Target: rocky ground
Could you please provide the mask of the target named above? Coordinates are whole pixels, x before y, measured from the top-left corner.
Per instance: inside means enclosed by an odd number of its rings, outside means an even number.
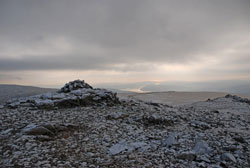
[[[65,85],[58,93],[35,96],[11,101],[0,109],[0,167],[60,167],[64,168],[77,167],[169,167],[177,168],[196,167],[224,168],[229,167],[250,167],[250,100],[230,95],[212,100],[174,107],[163,104],[130,100],[119,100],[114,93],[101,89],[95,89],[81,81],[75,81]]]

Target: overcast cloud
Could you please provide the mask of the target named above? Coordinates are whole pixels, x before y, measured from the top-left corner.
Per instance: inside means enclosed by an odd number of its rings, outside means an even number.
[[[177,71],[182,74],[174,80],[180,80],[185,76],[194,80],[199,80],[203,75],[220,77],[219,75],[226,76],[233,79],[237,76],[243,79],[250,79],[250,0],[209,0],[205,1],[197,0],[109,0],[102,1],[96,0],[13,0],[0,0],[0,77],[0,82],[9,82],[2,77],[18,71],[23,72],[18,79],[30,71],[54,71],[63,71],[68,70],[81,72],[83,78],[86,71],[93,71],[97,79],[105,71],[114,71],[125,77],[134,75],[147,76],[146,80],[155,80],[154,76],[163,81],[172,77],[168,72],[173,70],[165,68],[175,65],[179,67]],[[153,74],[152,79],[142,72]],[[161,71],[166,71],[165,75],[158,75]]]

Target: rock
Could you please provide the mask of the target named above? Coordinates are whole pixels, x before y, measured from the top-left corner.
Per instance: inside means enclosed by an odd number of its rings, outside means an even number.
[[[117,144],[115,144],[112,146],[111,147],[109,150],[109,152],[111,155],[115,155],[120,153],[128,149],[128,146],[126,142],[121,142]]]
[[[31,125],[26,126],[23,130],[24,133],[30,135],[47,135],[51,136],[55,134],[54,133],[50,131],[50,130],[46,128],[41,126],[37,126],[33,124],[29,124]]]
[[[203,167],[203,168],[207,167],[205,163],[203,162],[199,163],[198,164],[199,167]]]
[[[230,153],[225,153],[221,155],[221,160],[234,162],[235,164],[237,162],[234,156]]]
[[[190,161],[194,161],[196,158],[196,154],[195,154],[191,152],[184,152],[178,155],[177,156],[178,159],[186,160]]]
[[[34,124],[30,124],[28,125],[22,129],[22,132],[26,132],[32,129],[37,127],[38,126]]]
[[[233,137],[234,140],[241,143],[246,143],[245,139],[243,137],[239,136],[235,137]]]
[[[108,120],[110,120],[115,119],[115,120],[123,118],[122,117],[122,113],[118,112],[117,113],[113,113],[109,115],[108,114],[105,118]]]
[[[62,93],[60,94],[52,94],[51,99],[54,100],[58,99],[62,99],[66,98],[66,95]]]
[[[209,129],[211,126],[208,124],[204,122],[195,120],[193,121],[191,121],[191,126],[202,129],[206,130],[204,129]]]
[[[20,102],[14,100],[14,101],[9,104],[7,104],[7,107],[13,108],[17,108],[20,104]]]
[[[128,152],[133,152],[131,151],[141,149],[143,151],[149,148],[147,145],[147,143],[143,142],[133,142],[129,144]]]
[[[177,144],[177,142],[175,136],[171,135],[168,137],[164,140],[163,139],[162,145],[167,147],[171,147],[173,145]]]
[[[170,126],[174,124],[174,121],[171,119],[161,116],[160,116],[156,114],[151,114],[153,115],[147,116],[148,115],[143,116],[142,121],[146,126],[159,125],[161,125]]]
[[[42,124],[41,127],[43,127],[49,130],[54,133],[58,131],[57,129],[59,129],[56,127],[59,127],[52,124],[48,123],[49,124]]]
[[[135,142],[129,143],[122,141],[118,143],[113,145],[109,150],[109,152],[111,155],[115,155],[125,151],[130,152],[135,151],[133,150],[141,148],[146,147],[143,149],[147,149],[147,144],[143,142]]]
[[[87,167],[87,163],[86,162],[82,162],[81,164],[81,168],[83,168]]]
[[[234,152],[239,149],[235,146],[225,146],[227,147],[223,147],[223,150],[227,151]]]
[[[41,94],[40,98],[43,99],[47,100],[45,99],[51,99],[53,94],[50,92],[42,94]]]
[[[145,103],[153,106],[160,107],[160,103],[152,102],[147,102]]]
[[[36,106],[39,108],[49,108],[54,106],[54,102],[52,100],[48,99],[45,100],[37,99],[35,101],[34,99],[35,105]]]
[[[6,130],[1,132],[1,134],[6,135],[12,132],[13,130],[13,128],[10,128]]]
[[[35,140],[42,141],[42,142],[54,140],[49,136],[45,135],[39,135],[37,136],[36,136]]]
[[[199,158],[200,160],[206,162],[207,163],[211,163],[210,159],[206,156],[208,155],[200,155]]]
[[[214,113],[218,113],[216,114],[220,113],[219,110],[213,110],[210,112]]]
[[[193,151],[197,154],[209,154],[211,151],[210,147],[208,145],[205,141],[200,141],[196,143],[193,149]]]

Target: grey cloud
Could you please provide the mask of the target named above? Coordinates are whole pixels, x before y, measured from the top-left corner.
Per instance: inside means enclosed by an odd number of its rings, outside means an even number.
[[[0,64],[0,71],[25,70],[46,70],[50,69],[57,70],[112,70],[125,72],[140,71],[144,71],[153,70],[156,65],[146,63],[144,64],[142,63],[136,64],[131,61],[130,64],[121,64],[123,61],[117,57],[116,58],[118,59],[106,57],[94,57],[88,56],[82,57],[81,55],[67,56],[69,55],[65,56],[57,57],[49,56],[37,57],[33,56],[28,59],[17,59],[19,60],[11,59],[1,59]],[[109,60],[112,59],[112,62]]]
[[[147,69],[146,66],[137,66],[141,63],[184,63],[191,62],[198,59],[203,55],[213,55],[223,49],[232,47],[243,37],[247,38],[250,33],[250,0],[240,0],[236,1],[232,0],[207,1],[193,0],[157,0],[153,1],[147,0],[111,0],[103,1],[71,0],[73,1],[59,0],[50,1],[26,0],[15,1],[9,0],[1,0],[0,5],[0,46],[7,40],[14,44],[18,44],[24,48],[34,48],[45,45],[47,48],[51,45],[44,40],[50,37],[64,37],[69,40],[78,51],[57,55],[43,55],[39,56],[31,55],[22,55],[21,59],[15,59],[0,53],[0,70],[29,70],[62,69],[99,70],[105,69],[137,71]],[[86,43],[95,45],[105,49],[106,53],[99,53],[95,55],[88,54],[84,54],[85,51],[79,52]],[[119,68],[118,64],[127,64],[123,68]]]
[[[86,70],[95,69],[103,69],[107,63],[103,60],[97,59],[90,57],[85,58],[87,59],[83,59],[76,61],[73,60],[77,57],[65,57],[53,58],[53,56],[51,57],[48,56],[44,57],[33,57],[26,59],[12,60],[14,59],[2,59],[0,63],[0,70],[42,70],[55,69],[59,70],[68,69],[82,69]]]
[[[18,76],[14,75],[6,74],[2,73],[4,74],[0,73],[0,81],[13,80],[22,80],[22,78]]]

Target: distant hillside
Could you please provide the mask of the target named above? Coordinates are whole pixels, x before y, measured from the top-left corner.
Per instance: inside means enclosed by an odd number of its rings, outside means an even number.
[[[165,92],[157,92],[137,93],[121,93],[117,95],[122,99],[131,98],[139,100],[153,102],[166,104],[173,105],[179,105],[188,104],[201,101],[205,101],[208,99],[212,99],[220,97],[223,97],[229,93],[217,92],[180,92],[172,91],[169,91]],[[249,96],[238,94],[238,96],[242,96],[241,97],[250,99],[250,96]]]
[[[115,92],[118,94],[123,93],[131,93],[131,94],[136,92],[127,91],[116,89],[108,88],[104,88],[110,91]]]
[[[58,89],[42,88],[30,86],[12,85],[0,84],[0,104],[2,104],[6,102],[8,100],[14,98],[30,96],[47,92],[53,92],[57,90]]]
[[[248,80],[218,80],[218,81],[196,82],[192,82],[162,81],[158,82],[150,81],[141,82],[129,83],[111,83],[99,84],[94,87],[109,88],[110,88],[118,90],[125,90],[129,91],[142,93],[145,92],[164,92],[169,91],[190,92],[220,92],[234,94],[239,94],[246,95],[250,96],[250,81]],[[122,93],[124,92],[117,91],[117,93]]]

